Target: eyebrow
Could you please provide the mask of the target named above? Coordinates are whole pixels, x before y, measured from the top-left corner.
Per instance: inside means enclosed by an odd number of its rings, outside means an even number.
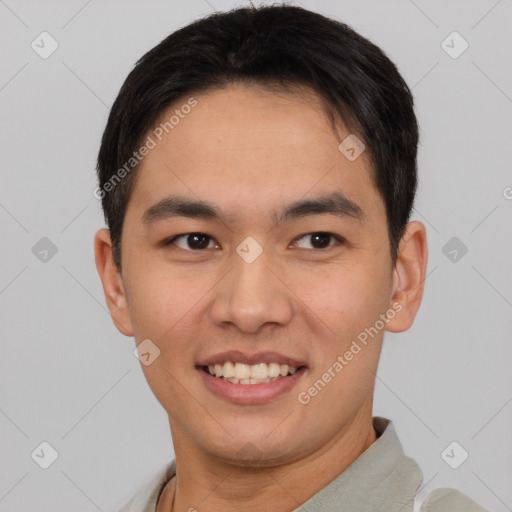
[[[361,222],[365,217],[362,208],[340,192],[333,192],[329,194],[309,199],[296,201],[286,206],[280,211],[271,212],[271,217],[276,226],[302,217],[323,214],[329,214],[344,218],[352,218]],[[196,200],[181,196],[171,196],[165,198],[147,209],[142,218],[144,224],[150,224],[154,222],[178,216],[196,219],[215,220],[229,223],[229,218],[216,206],[201,200]]]

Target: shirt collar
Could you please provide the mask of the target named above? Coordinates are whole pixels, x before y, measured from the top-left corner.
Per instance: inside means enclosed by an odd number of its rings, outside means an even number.
[[[335,479],[294,512],[412,512],[415,494],[423,479],[423,475],[421,470],[414,460],[406,457],[391,420],[379,417],[373,417],[373,423],[378,439]]]
[[[423,474],[416,462],[405,455],[401,444],[391,421],[381,417],[373,417],[373,423],[378,439],[336,478],[293,512],[412,512],[416,493],[423,480]],[[176,464],[174,459],[158,476],[158,482],[154,481],[151,485],[151,496],[142,495],[142,500],[149,505],[148,508],[137,507],[122,510],[155,510],[158,498],[166,483],[176,474]]]

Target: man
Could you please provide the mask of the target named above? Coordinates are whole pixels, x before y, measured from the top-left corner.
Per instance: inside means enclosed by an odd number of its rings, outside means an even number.
[[[426,230],[420,222],[409,222],[417,183],[416,166],[418,130],[410,92],[393,63],[377,47],[345,25],[295,6],[244,8],[215,14],[176,31],[141,58],[126,80],[112,108],[98,157],[99,188],[108,228],[98,231],[95,241],[96,261],[113,321],[122,334],[135,337],[143,369],[151,389],[168,414],[176,459],[159,472],[122,511],[262,511],[405,511],[420,510],[416,494],[423,478],[417,463],[405,456],[390,420],[372,416],[373,391],[384,331],[403,332],[411,326],[421,302],[427,262]],[[424,512],[484,510],[457,490],[434,490],[421,505]]]

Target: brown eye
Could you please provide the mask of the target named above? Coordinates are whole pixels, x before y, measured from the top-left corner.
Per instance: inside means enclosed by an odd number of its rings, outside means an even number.
[[[175,245],[180,248],[186,250],[198,251],[208,249],[210,242],[213,242],[213,239],[209,236],[203,233],[187,233],[185,234],[177,235],[168,241],[166,245]]]
[[[325,232],[315,232],[307,234],[301,236],[298,240],[299,247],[307,249],[325,249],[343,241],[344,240],[340,237],[331,233]],[[305,247],[303,242],[301,243],[302,239],[307,241],[308,237],[310,241],[305,244],[309,243],[312,247]]]

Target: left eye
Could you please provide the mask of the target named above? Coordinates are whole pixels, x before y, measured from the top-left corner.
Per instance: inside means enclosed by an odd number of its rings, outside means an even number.
[[[331,233],[325,232],[315,232],[313,233],[309,233],[302,236],[298,239],[298,244],[301,240],[309,238],[310,240],[309,244],[313,245],[312,249],[324,249],[330,247],[336,243],[342,243],[343,239],[340,237]],[[309,248],[307,247],[303,247],[303,243],[298,245],[302,248]],[[328,242],[334,240],[333,244]]]

